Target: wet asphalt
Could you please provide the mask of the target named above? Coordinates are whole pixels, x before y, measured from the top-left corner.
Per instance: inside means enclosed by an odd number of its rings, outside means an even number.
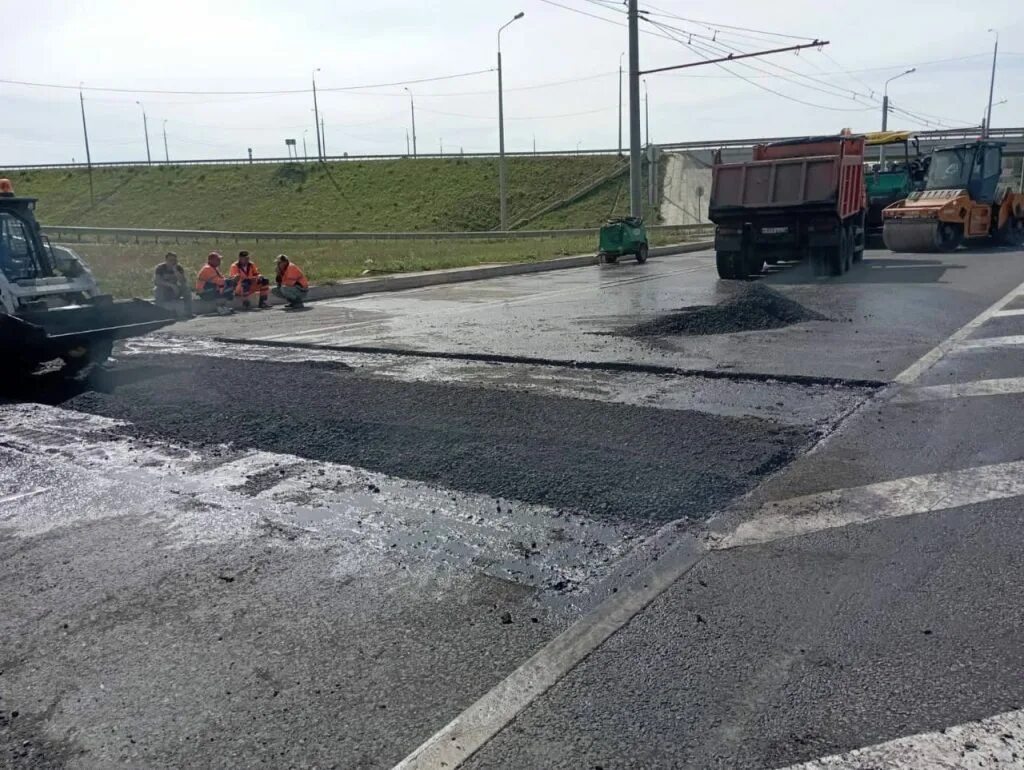
[[[841,384],[842,380],[889,380],[1024,278],[1021,253],[995,252],[912,257],[878,254],[840,280],[812,280],[790,268],[772,272],[762,282],[825,318],[762,331],[636,340],[618,332],[683,307],[727,302],[744,287],[717,281],[707,254],[319,303],[303,315],[271,312],[192,322],[122,349],[113,368],[91,383],[6,386],[9,404],[0,408],[0,449],[7,472],[0,491],[0,744],[11,767],[388,767],[494,685],[650,558],[640,544],[746,520],[767,500],[1023,457],[1017,395],[909,405],[892,401],[892,388]],[[469,762],[478,767],[771,767],[997,713],[1024,703],[1021,686],[1019,506],[1012,500],[822,532],[751,548],[712,554],[523,713]],[[922,378],[923,385],[1024,371],[1019,352],[973,349],[942,360]],[[651,365],[726,373],[726,380],[651,373]],[[312,350],[218,343],[221,336],[314,346]],[[637,371],[574,369],[572,361],[636,363]],[[445,359],[445,352],[509,355],[504,364]],[[1024,328],[1023,317],[993,319],[999,336]],[[772,382],[783,372],[830,380],[830,384]],[[331,346],[393,349],[394,355],[330,351]],[[402,356],[402,350],[442,354],[435,360]]]

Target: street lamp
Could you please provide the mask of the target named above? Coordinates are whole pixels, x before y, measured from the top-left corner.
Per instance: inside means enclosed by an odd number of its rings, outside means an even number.
[[[499,28],[497,34],[498,103],[499,115],[499,192],[500,230],[508,230],[507,195],[503,111],[502,61],[500,44],[502,31],[511,24],[524,16],[524,12],[520,11],[514,17]]]
[[[412,92],[407,86],[403,88],[409,93],[410,99],[411,120],[412,142],[412,153],[414,158],[417,157],[416,138],[415,117],[414,98]]]
[[[995,42],[994,44],[988,103],[986,114],[986,118],[982,134],[983,138],[987,138],[989,134],[989,129],[991,121],[991,115],[995,75],[996,69],[999,35],[998,30],[994,29],[988,29],[988,32],[995,34]]]
[[[165,162],[169,163],[169,156],[167,140],[166,123],[167,125],[168,120],[164,119],[162,123],[163,136],[163,140],[165,151]]]
[[[318,159],[323,159],[323,151],[321,141],[320,128],[320,124],[318,108],[316,87],[315,74],[321,70],[321,68],[315,68],[311,74],[314,112]]]
[[[144,125],[144,131],[146,148],[147,158],[147,163],[152,163],[151,158],[149,141],[148,136],[148,122],[144,106],[140,100],[135,103],[141,107]]]
[[[887,92],[888,84],[897,79],[916,72],[916,67],[912,67],[897,75],[889,78],[885,81],[883,91],[883,102],[882,131],[887,131],[887,121],[889,110],[889,104]],[[880,148],[879,165],[884,172],[885,150],[884,143]]]

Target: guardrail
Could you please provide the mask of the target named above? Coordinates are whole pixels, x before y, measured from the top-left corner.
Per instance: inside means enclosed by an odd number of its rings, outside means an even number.
[[[317,159],[288,157],[246,158],[190,159],[151,162],[125,161],[92,162],[92,168],[113,168],[126,167],[273,164],[304,162],[315,163]],[[706,140],[657,144],[658,148],[664,151],[706,150],[751,147],[758,144],[795,138],[795,136],[716,140]],[[587,155],[610,155],[619,153],[618,147],[604,149],[544,151],[509,151],[505,154],[510,157],[539,157]],[[914,132],[921,138],[938,140],[974,137],[980,133],[980,126],[960,129],[948,129]],[[85,169],[89,165],[85,163],[32,164],[0,164],[0,171],[21,171],[59,169]],[[328,156],[326,162],[352,162],[411,158],[407,153]],[[474,152],[441,154],[419,153],[416,158],[445,159],[470,158],[497,158],[497,152]],[[1019,139],[1024,141],[1024,128],[992,128],[989,133],[992,138]]]
[[[113,228],[82,226],[42,225],[43,232],[54,241],[66,242],[70,241],[85,242],[91,237],[92,242],[103,242],[104,237],[116,243],[131,242],[137,243],[150,242],[192,240],[220,241],[225,240],[255,242],[262,240],[325,241],[354,240],[496,240],[576,236],[596,236],[600,228],[582,228],[551,230],[476,231],[440,232],[288,232],[187,230],[140,228]],[[712,223],[683,225],[650,225],[647,229],[657,231],[673,230],[693,236],[712,231]]]

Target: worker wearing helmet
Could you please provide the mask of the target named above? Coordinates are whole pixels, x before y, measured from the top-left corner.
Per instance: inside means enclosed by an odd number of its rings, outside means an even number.
[[[221,255],[215,251],[209,253],[206,264],[201,268],[196,278],[195,289],[200,299],[214,301],[218,315],[230,315],[233,311],[229,304],[234,291],[235,279],[227,279],[220,273]]]
[[[299,308],[303,306],[303,302],[308,294],[309,284],[302,270],[292,263],[286,255],[282,254],[277,259],[276,287],[275,293],[288,301],[289,308]]]
[[[258,293],[259,297],[258,306],[262,310],[268,307],[269,288],[269,279],[261,275],[257,266],[250,260],[248,251],[243,250],[238,253],[238,260],[230,266],[229,277],[235,279],[235,297],[241,299],[243,309],[250,310],[252,295]]]

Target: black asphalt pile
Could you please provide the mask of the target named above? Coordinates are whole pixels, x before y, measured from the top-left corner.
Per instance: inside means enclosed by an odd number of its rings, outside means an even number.
[[[626,336],[639,337],[681,335],[708,335],[779,328],[805,321],[829,320],[824,316],[808,308],[759,282],[746,286],[720,305],[685,308],[630,327],[622,332]]]
[[[132,422],[128,431],[178,442],[233,445],[352,465],[401,477],[504,499],[518,500],[615,519],[661,521],[687,516],[703,518],[755,484],[761,475],[787,463],[809,438],[801,431],[754,418],[732,418],[696,412],[673,411],[452,384],[399,382],[346,371],[331,372],[297,363],[235,360],[196,356],[152,355],[123,360],[102,392],[82,393],[65,402],[68,407]]]

